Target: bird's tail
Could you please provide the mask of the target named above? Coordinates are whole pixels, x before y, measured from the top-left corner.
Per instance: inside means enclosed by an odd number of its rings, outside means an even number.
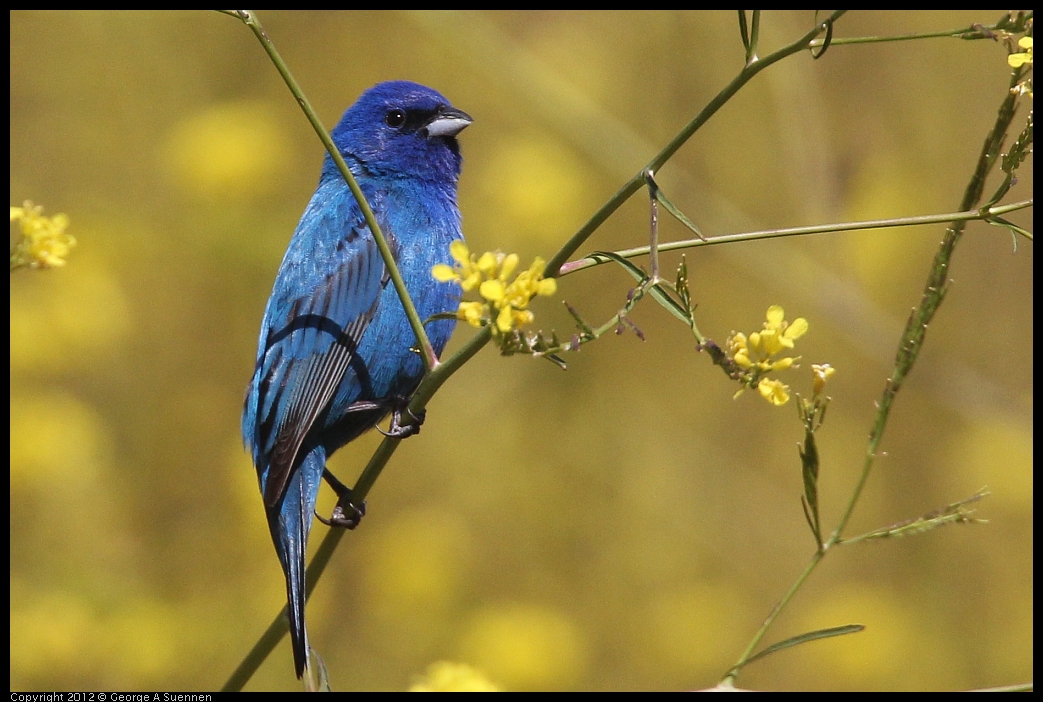
[[[289,627],[296,675],[301,678],[308,663],[308,640],[305,622],[306,589],[305,576],[305,559],[309,534],[319,485],[325,464],[325,453],[322,447],[317,447],[307,454],[304,460],[289,480],[283,500],[268,510],[269,528],[286,577]]]

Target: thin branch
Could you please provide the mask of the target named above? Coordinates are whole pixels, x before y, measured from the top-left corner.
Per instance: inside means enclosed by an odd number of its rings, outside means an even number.
[[[979,220],[1002,223],[999,219],[1001,215],[1031,207],[1035,202],[1031,199],[1006,205],[989,208],[984,211],[978,210],[899,218],[828,224],[767,230],[724,235],[703,239],[689,239],[657,244],[660,252],[737,242],[836,232],[906,226],[916,226],[954,222]],[[561,266],[559,275],[563,276],[591,267],[608,263],[608,259],[594,254],[569,262]],[[636,247],[615,252],[619,257],[632,258],[649,254],[649,247]]]
[[[966,40],[994,38],[991,33],[998,30],[1003,30],[1016,32],[1023,31],[1025,20],[1032,18],[1033,13],[1029,13],[1012,21],[1008,17],[992,25],[973,24],[967,27],[957,29],[929,32],[913,33],[901,35],[834,38],[830,41],[831,45],[846,45],[908,41],[913,40],[936,38],[957,38]],[[823,40],[815,39],[810,43],[810,48],[817,48],[822,46]]]
[[[646,179],[649,191],[650,205],[650,242],[649,246],[650,254],[650,279],[653,285],[659,282],[659,273],[658,222],[658,187],[654,179],[654,175],[651,170],[646,173]]]

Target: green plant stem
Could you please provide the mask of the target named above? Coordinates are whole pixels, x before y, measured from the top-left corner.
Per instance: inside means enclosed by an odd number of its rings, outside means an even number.
[[[754,650],[785,606],[793,597],[825,555],[824,549],[815,552],[807,566],[772,610],[762,624],[734,666],[728,672],[721,681],[721,685],[734,685],[735,680],[741,669],[753,655]]]
[[[741,669],[749,659],[777,616],[833,546],[842,543],[842,534],[848,523],[869,477],[893,402],[922,348],[928,324],[944,300],[948,284],[948,271],[952,255],[967,222],[976,217],[960,217],[952,221],[935,256],[922,296],[919,308],[913,310],[899,344],[893,371],[878,402],[878,409],[868,444],[861,474],[840,520],[829,538],[811,558],[805,569],[774,608],[752,639],[737,662],[722,679],[722,684],[732,685]],[[997,161],[1008,130],[1016,112],[1018,92],[1014,90],[1020,79],[1024,69],[1015,69],[1005,99],[1001,104],[996,122],[985,140],[974,171],[964,194],[960,207],[963,214],[970,212],[981,199],[986,178]]]
[[[398,268],[386,239],[376,220],[375,216],[357,182],[332,139],[260,23],[253,11],[247,10],[220,11],[238,18],[251,29],[260,42],[343,176],[361,209],[367,224],[374,238],[418,343],[425,368],[429,373],[439,363]]]
[[[837,21],[847,10],[837,10],[796,41],[761,59],[757,59],[745,66],[733,80],[692,120],[648,163],[623,185],[618,192],[595,213],[561,248],[549,261],[544,272],[544,277],[557,277],[562,266],[616,210],[645,184],[647,171],[657,172],[690,137],[753,77],[766,68],[782,59],[806,49],[814,38],[824,31],[828,23]]]
[[[239,692],[288,632],[287,607],[284,606],[250,651],[233,672],[220,691],[226,692]],[[445,381],[488,343],[491,338],[491,326],[486,326],[467,342],[463,347],[426,376],[411,400],[409,409],[414,412],[422,410]],[[364,501],[374,483],[402,440],[386,436],[372,456],[353,488],[353,500]],[[307,568],[306,579],[306,598],[309,598],[330,561],[346,530],[341,528],[330,528],[326,534]]]
[[[876,36],[841,38],[833,38],[830,43],[834,46],[839,45],[846,45],[893,42],[897,42],[921,39],[936,38],[958,38],[963,34],[974,31],[971,27],[961,29],[890,36]],[[817,48],[823,43],[819,40],[815,40],[810,43],[811,48]]]
[[[983,30],[991,32],[999,29],[1005,23],[999,22],[992,25],[973,25],[958,29],[889,36],[874,36],[839,38],[835,37],[830,41],[831,46],[891,42],[898,42],[922,39],[937,38],[958,38],[962,39],[975,38],[986,39]],[[810,48],[816,48],[822,45],[822,40],[815,39],[810,44]],[[1032,13],[1028,13],[1025,18],[1031,18]]]
[[[745,10],[738,10],[741,39],[745,49],[747,65],[757,60],[757,49],[759,38],[759,32],[760,10],[754,10],[752,20],[752,30],[748,29]]]
[[[911,313],[897,351],[894,368],[878,402],[878,410],[869,441],[861,475],[841,519],[827,543],[827,547],[840,541],[871,471],[889,416],[890,408],[906,377],[911,370],[922,348],[928,326],[943,301],[948,290],[948,272],[954,250],[966,226],[968,219],[957,219],[950,224],[936,254],[924,289],[919,307]],[[986,178],[997,161],[1008,130],[1016,113],[1018,94],[1014,89],[1020,79],[1023,69],[1015,69],[1008,90],[1000,107],[996,122],[985,140],[972,176],[965,191],[960,207],[961,211],[969,211],[981,201]]]
[[[758,231],[718,236],[706,239],[690,239],[657,244],[658,252],[670,251],[743,241],[747,241],[836,232],[904,226],[927,225],[960,221],[989,220],[1004,214],[1032,207],[1035,202],[1031,199],[1015,203],[990,208],[983,212],[979,210],[900,218],[829,224]],[[610,259],[593,255],[563,264],[560,268],[559,277],[595,266],[609,263]],[[614,252],[624,258],[632,258],[650,254],[650,247],[643,246]]]
[[[650,198],[650,242],[649,246],[650,258],[650,280],[653,285],[660,282],[659,272],[660,272],[659,260],[658,235],[658,205],[657,192],[658,188],[654,180],[652,172],[650,170],[646,175]]]

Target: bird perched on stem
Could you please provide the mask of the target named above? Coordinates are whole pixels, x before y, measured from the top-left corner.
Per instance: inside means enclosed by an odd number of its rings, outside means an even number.
[[[327,153],[318,186],[288,246],[263,317],[254,372],[247,389],[242,422],[243,438],[255,462],[271,535],[286,578],[290,632],[296,673],[299,679],[308,665],[308,639],[305,624],[305,554],[319,487],[324,476],[340,497],[334,524],[354,528],[364,508],[351,506],[350,491],[325,470],[327,457],[393,412],[391,434],[403,437],[417,431],[422,417],[403,423],[398,415],[424,375],[424,364],[413,348],[417,341],[361,209],[331,157]],[[416,83],[399,81],[378,84],[361,95],[330,134],[370,205],[421,319],[456,310],[458,288],[431,278],[432,265],[450,262],[449,243],[462,238],[456,195],[461,158],[456,135],[473,121],[436,91]],[[425,327],[435,353],[440,355],[456,322],[440,318]],[[355,512],[346,516],[339,509],[344,505]]]

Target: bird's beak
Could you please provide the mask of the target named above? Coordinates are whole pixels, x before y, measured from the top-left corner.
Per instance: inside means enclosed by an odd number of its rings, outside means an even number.
[[[473,122],[472,118],[463,111],[449,107],[439,111],[426,126],[428,137],[454,137]]]

